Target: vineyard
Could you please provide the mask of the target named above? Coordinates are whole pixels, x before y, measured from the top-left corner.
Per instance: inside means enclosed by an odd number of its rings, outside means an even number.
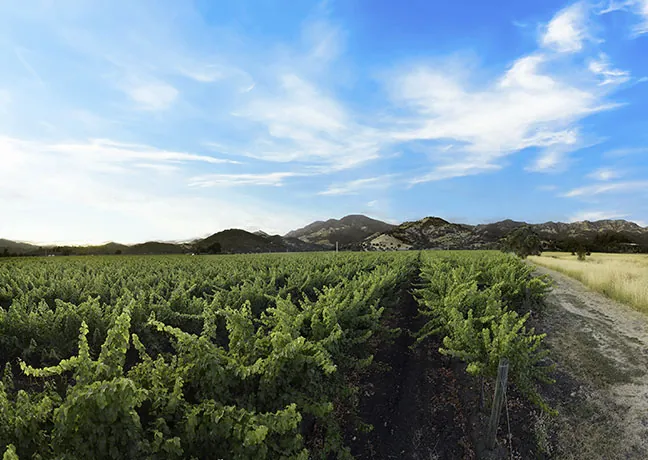
[[[364,396],[359,383],[374,365],[375,350],[391,346],[398,337],[411,336],[414,348],[432,347],[432,337],[441,342],[440,352],[463,366],[483,386],[494,380],[501,357],[510,360],[509,383],[535,406],[551,414],[552,410],[536,390],[538,382],[552,382],[542,338],[526,325],[531,309],[537,309],[550,286],[546,279],[531,276],[532,268],[511,256],[493,252],[404,252],[388,253],[327,253],[219,256],[99,257],[17,259],[0,262],[0,361],[3,373],[0,385],[0,449],[6,459],[146,458],[151,459],[264,459],[353,458],[348,437],[371,430],[358,409]],[[414,331],[396,327],[385,319],[400,309],[406,296],[416,303],[422,326]]]

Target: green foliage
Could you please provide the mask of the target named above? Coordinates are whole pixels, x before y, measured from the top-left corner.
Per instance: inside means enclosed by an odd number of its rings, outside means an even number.
[[[3,373],[0,385],[0,443],[7,458],[73,459],[84,458],[108,459],[119,458],[173,459],[195,458],[264,459],[350,458],[349,449],[343,444],[341,410],[354,406],[358,390],[351,382],[372,363],[374,346],[398,333],[384,325],[383,316],[419,271],[425,286],[417,291],[421,314],[428,320],[418,337],[419,342],[430,334],[444,334],[442,352],[465,361],[471,374],[493,376],[500,356],[510,357],[512,380],[533,399],[535,382],[546,377],[541,337],[525,326],[528,316],[548,289],[546,280],[531,277],[531,268],[512,256],[489,253],[424,255],[408,252],[375,254],[298,254],[248,256],[59,258],[3,261],[0,265],[0,354]],[[302,421],[311,420],[317,424],[317,443]]]
[[[215,258],[160,257],[45,260],[34,259],[0,267],[0,354],[6,361],[0,391],[0,439],[3,445],[13,444],[16,454],[26,458],[56,459],[171,458],[286,459],[326,458],[329,454],[348,459],[348,450],[343,443],[341,422],[335,414],[336,404],[350,404],[349,376],[372,363],[370,339],[389,336],[381,321],[384,306],[391,302],[415,269],[414,255],[290,255],[282,256],[222,256]],[[302,423],[304,416],[315,420],[324,436],[320,448],[308,450]],[[20,375],[14,375],[10,361],[20,362]],[[16,378],[30,381],[15,393]]]
[[[8,445],[6,450],[4,454],[3,455],[3,460],[19,460],[19,458],[17,454],[16,453],[14,445],[10,444],[11,445]]]
[[[504,238],[502,242],[502,250],[505,252],[513,252],[519,257],[523,259],[531,255],[540,255],[542,251],[542,244],[538,235],[528,226],[524,226],[513,231]]]
[[[474,253],[470,255],[452,255],[430,258],[424,262],[421,274],[424,285],[416,292],[419,303],[419,311],[428,320],[418,333],[417,344],[433,334],[439,334],[443,337],[440,352],[464,361],[470,374],[481,377],[495,378],[500,359],[507,358],[511,364],[510,379],[532,401],[547,411],[552,411],[540,397],[535,388],[535,382],[551,382],[550,374],[552,368],[546,365],[547,352],[542,346],[543,335],[539,335],[524,326],[530,314],[520,315],[519,311],[540,300],[550,288],[547,279],[531,277],[532,268],[513,257],[505,255],[484,255]]]

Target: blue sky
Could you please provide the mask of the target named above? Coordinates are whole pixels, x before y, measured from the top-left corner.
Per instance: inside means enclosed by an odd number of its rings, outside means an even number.
[[[648,0],[558,1],[527,2],[343,0],[323,2],[267,1],[32,1],[0,3],[0,237],[41,242],[95,243],[111,240],[129,243],[152,239],[186,239],[233,227],[282,233],[313,221],[357,212],[398,223],[431,215],[473,224],[509,218],[533,222],[624,218],[648,224]]]

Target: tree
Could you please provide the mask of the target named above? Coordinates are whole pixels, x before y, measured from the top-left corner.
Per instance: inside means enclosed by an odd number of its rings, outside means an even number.
[[[122,250],[121,249],[117,249],[115,252],[115,255],[120,255],[122,254]]]
[[[217,254],[221,253],[222,248],[220,242],[215,242],[213,243],[207,247],[207,252],[210,254]]]
[[[508,234],[504,239],[502,243],[502,250],[505,252],[513,252],[518,256],[523,259],[531,255],[540,255],[542,251],[542,244],[538,235],[529,227],[525,226],[517,229]]]

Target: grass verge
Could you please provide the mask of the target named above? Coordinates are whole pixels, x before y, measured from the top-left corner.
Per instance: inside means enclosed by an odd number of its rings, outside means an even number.
[[[548,252],[538,256],[528,257],[531,261],[537,264],[563,273],[582,282],[594,290],[614,299],[624,303],[643,313],[648,313],[648,255],[642,254],[614,254],[594,253],[583,262],[568,253],[560,253]]]

